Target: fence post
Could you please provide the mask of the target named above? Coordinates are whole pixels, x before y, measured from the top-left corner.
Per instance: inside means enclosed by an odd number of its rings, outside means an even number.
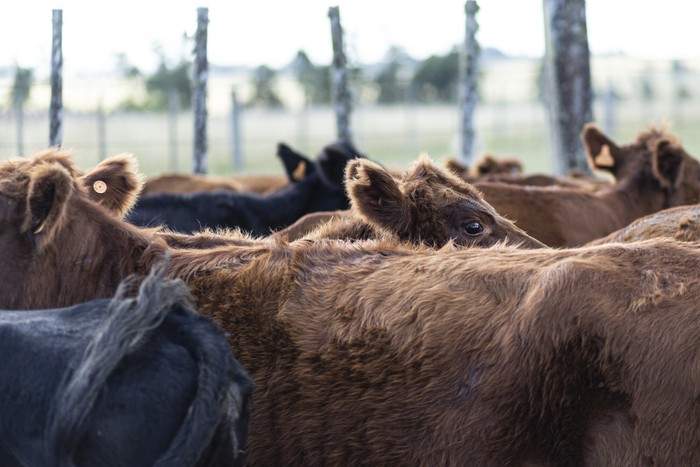
[[[232,161],[234,169],[238,170],[243,167],[243,163],[241,139],[240,124],[240,105],[235,91],[232,91],[231,98],[231,103],[232,107],[231,111],[232,149]]]
[[[613,138],[616,136],[615,120],[616,102],[616,94],[615,89],[612,83],[608,82],[603,98],[604,128],[605,133]]]
[[[206,102],[208,70],[207,55],[207,42],[208,8],[197,8],[197,28],[195,38],[195,58],[193,78],[194,83],[193,96],[194,124],[194,152],[193,173],[206,174],[207,138],[206,126],[207,116]]]
[[[478,61],[480,49],[476,36],[478,29],[478,24],[476,20],[476,14],[480,8],[475,0],[469,0],[465,3],[466,23],[466,31],[460,71],[461,79],[460,99],[461,117],[461,150],[460,159],[468,166],[473,166],[475,133],[474,128],[474,115],[477,103],[478,91]]]
[[[590,173],[586,159],[580,133],[585,123],[592,121],[592,92],[585,8],[585,0],[543,0],[543,4],[546,46],[545,51],[546,91],[550,124],[551,158],[554,174],[563,174],[574,168]]]
[[[333,52],[331,89],[334,104],[336,117],[337,135],[340,140],[351,142],[352,138],[350,126],[351,102],[351,95],[348,88],[347,67],[347,62],[344,50],[343,41],[343,33],[340,18],[339,7],[335,6],[329,8],[328,14],[331,24],[331,29]]]
[[[52,12],[52,25],[53,23],[52,38],[51,75],[50,79],[51,83],[51,98],[49,114],[49,122],[50,126],[49,137],[49,146],[56,147],[61,147],[63,140],[63,130],[62,126],[63,122],[62,85],[62,67],[63,63],[62,46],[62,10],[55,8]]]

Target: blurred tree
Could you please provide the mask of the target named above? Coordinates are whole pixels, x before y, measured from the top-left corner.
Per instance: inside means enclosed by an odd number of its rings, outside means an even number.
[[[655,96],[655,90],[651,78],[645,73],[640,80],[640,95],[642,101],[648,103],[654,100]]]
[[[672,60],[672,74],[674,90],[673,95],[675,101],[674,112],[674,119],[678,128],[681,129],[685,127],[684,109],[686,101],[691,100],[692,95],[685,81],[685,76],[688,72],[687,66],[678,60]]]
[[[427,102],[456,102],[458,97],[459,61],[459,54],[458,50],[454,49],[446,55],[442,56],[436,55],[430,57],[421,63],[413,77],[412,83],[417,87],[420,100]]]
[[[15,71],[12,88],[11,89],[11,102],[13,106],[23,106],[29,98],[32,86],[34,81],[33,70],[16,66]]]
[[[131,63],[128,59],[125,53],[117,53],[115,56],[117,70],[122,77],[127,78],[133,78],[142,76],[140,69]]]
[[[24,111],[24,107],[26,102],[29,98],[34,79],[33,70],[16,66],[14,78],[10,96],[16,122],[17,151],[17,155],[23,155],[24,151],[24,127],[23,123]]]
[[[299,50],[292,64],[293,69],[296,76],[304,90],[307,104],[329,104],[331,100],[330,88],[331,90],[330,77],[330,71],[329,66],[318,66],[314,65],[303,50]]]
[[[253,78],[254,82],[254,93],[247,105],[257,105],[267,107],[278,108],[283,106],[281,99],[277,95],[274,89],[274,85],[276,76],[276,71],[265,65],[261,65],[255,70]]]
[[[190,108],[192,103],[192,82],[190,74],[190,62],[183,59],[175,66],[169,67],[162,56],[161,60],[156,72],[146,78],[146,89],[149,95],[146,107],[151,110],[164,110],[168,108],[168,95],[174,93],[179,97],[179,103],[181,108]]]
[[[405,50],[399,47],[393,46],[386,53],[385,63],[377,75],[374,80],[378,87],[379,91],[377,101],[381,104],[390,104],[404,101],[407,96],[408,83],[401,81],[400,73],[410,59]]]

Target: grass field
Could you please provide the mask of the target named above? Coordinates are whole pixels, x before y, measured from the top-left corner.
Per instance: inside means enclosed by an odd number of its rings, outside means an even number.
[[[181,113],[171,134],[168,118],[166,114],[119,113],[107,114],[104,123],[104,141],[100,141],[98,120],[96,114],[79,114],[67,112],[64,124],[64,147],[72,150],[80,167],[88,168],[96,164],[102,156],[129,151],[137,156],[142,173],[150,175],[175,169],[186,172],[191,171],[193,126],[191,114]],[[331,108],[318,108],[298,113],[247,108],[242,114],[240,128],[244,166],[237,170],[232,161],[232,124],[229,118],[218,116],[209,117],[208,125],[209,147],[207,165],[209,173],[281,173],[282,169],[275,156],[276,143],[283,141],[313,158],[324,145],[335,139],[335,119]],[[355,110],[351,119],[353,133],[358,149],[373,159],[392,167],[405,167],[422,152],[426,152],[439,162],[457,152],[459,111],[456,106],[397,106],[393,107],[365,107]],[[550,162],[546,114],[539,103],[524,103],[515,105],[480,106],[476,115],[476,155],[491,152],[498,157],[516,157],[522,161],[527,173],[550,173]],[[617,142],[628,142],[641,130],[654,123],[672,122],[670,132],[679,136],[688,152],[700,159],[700,109],[688,103],[682,110],[659,102],[651,109],[634,102],[623,102],[616,108],[613,135]],[[48,116],[43,113],[25,116],[24,153],[29,154],[46,147],[48,140]],[[17,155],[16,126],[11,114],[0,114],[0,159]],[[602,115],[597,106],[593,115]]]

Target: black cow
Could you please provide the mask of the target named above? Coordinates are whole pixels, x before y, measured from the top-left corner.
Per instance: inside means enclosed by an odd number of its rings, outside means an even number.
[[[164,280],[162,268],[144,280],[136,298],[123,298],[130,283],[122,284],[116,298],[97,300],[67,308],[29,311],[0,311],[0,353],[3,357],[0,373],[0,466],[212,466],[240,464],[247,434],[248,412],[251,384],[246,372],[232,356],[224,334],[205,318],[189,310],[190,297],[182,281]]]
[[[278,144],[277,154],[282,159],[291,180],[297,180],[288,187],[267,196],[253,193],[216,192],[202,192],[186,194],[161,193],[142,197],[127,217],[128,222],[141,226],[163,225],[174,231],[188,233],[199,231],[205,228],[238,228],[257,236],[263,236],[289,225],[304,215],[311,212],[349,209],[349,201],[345,192],[343,182],[345,164],[351,159],[362,156],[350,143],[338,142],[325,146],[315,162],[310,161],[283,143]],[[300,168],[304,178],[299,179]],[[300,163],[289,163],[295,159]]]

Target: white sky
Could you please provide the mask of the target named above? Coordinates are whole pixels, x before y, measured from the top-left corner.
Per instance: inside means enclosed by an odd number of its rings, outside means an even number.
[[[339,6],[341,19],[345,32],[346,50],[353,60],[366,64],[381,59],[391,44],[401,46],[412,56],[421,59],[433,54],[443,54],[464,40],[464,0],[458,0],[238,0],[183,1],[175,0],[121,0],[114,2],[95,0],[22,0],[5,7],[0,18],[0,67],[13,64],[48,71],[51,46],[51,8],[63,8],[63,37],[64,73],[87,71],[107,71],[115,69],[115,54],[122,52],[137,66],[150,72],[155,63],[154,44],[161,43],[169,57],[174,59],[186,52],[181,39],[183,32],[194,33],[196,26],[196,7],[209,7],[208,55],[210,62],[223,65],[268,65],[275,68],[288,63],[300,49],[305,50],[315,64],[327,64],[331,59],[330,22],[327,15],[329,6]],[[595,54],[621,51],[640,58],[700,58],[699,2],[687,0],[587,0],[587,16],[590,49]],[[477,18],[480,28],[477,38],[483,47],[496,47],[509,54],[539,56],[545,51],[541,0],[480,0]]]

